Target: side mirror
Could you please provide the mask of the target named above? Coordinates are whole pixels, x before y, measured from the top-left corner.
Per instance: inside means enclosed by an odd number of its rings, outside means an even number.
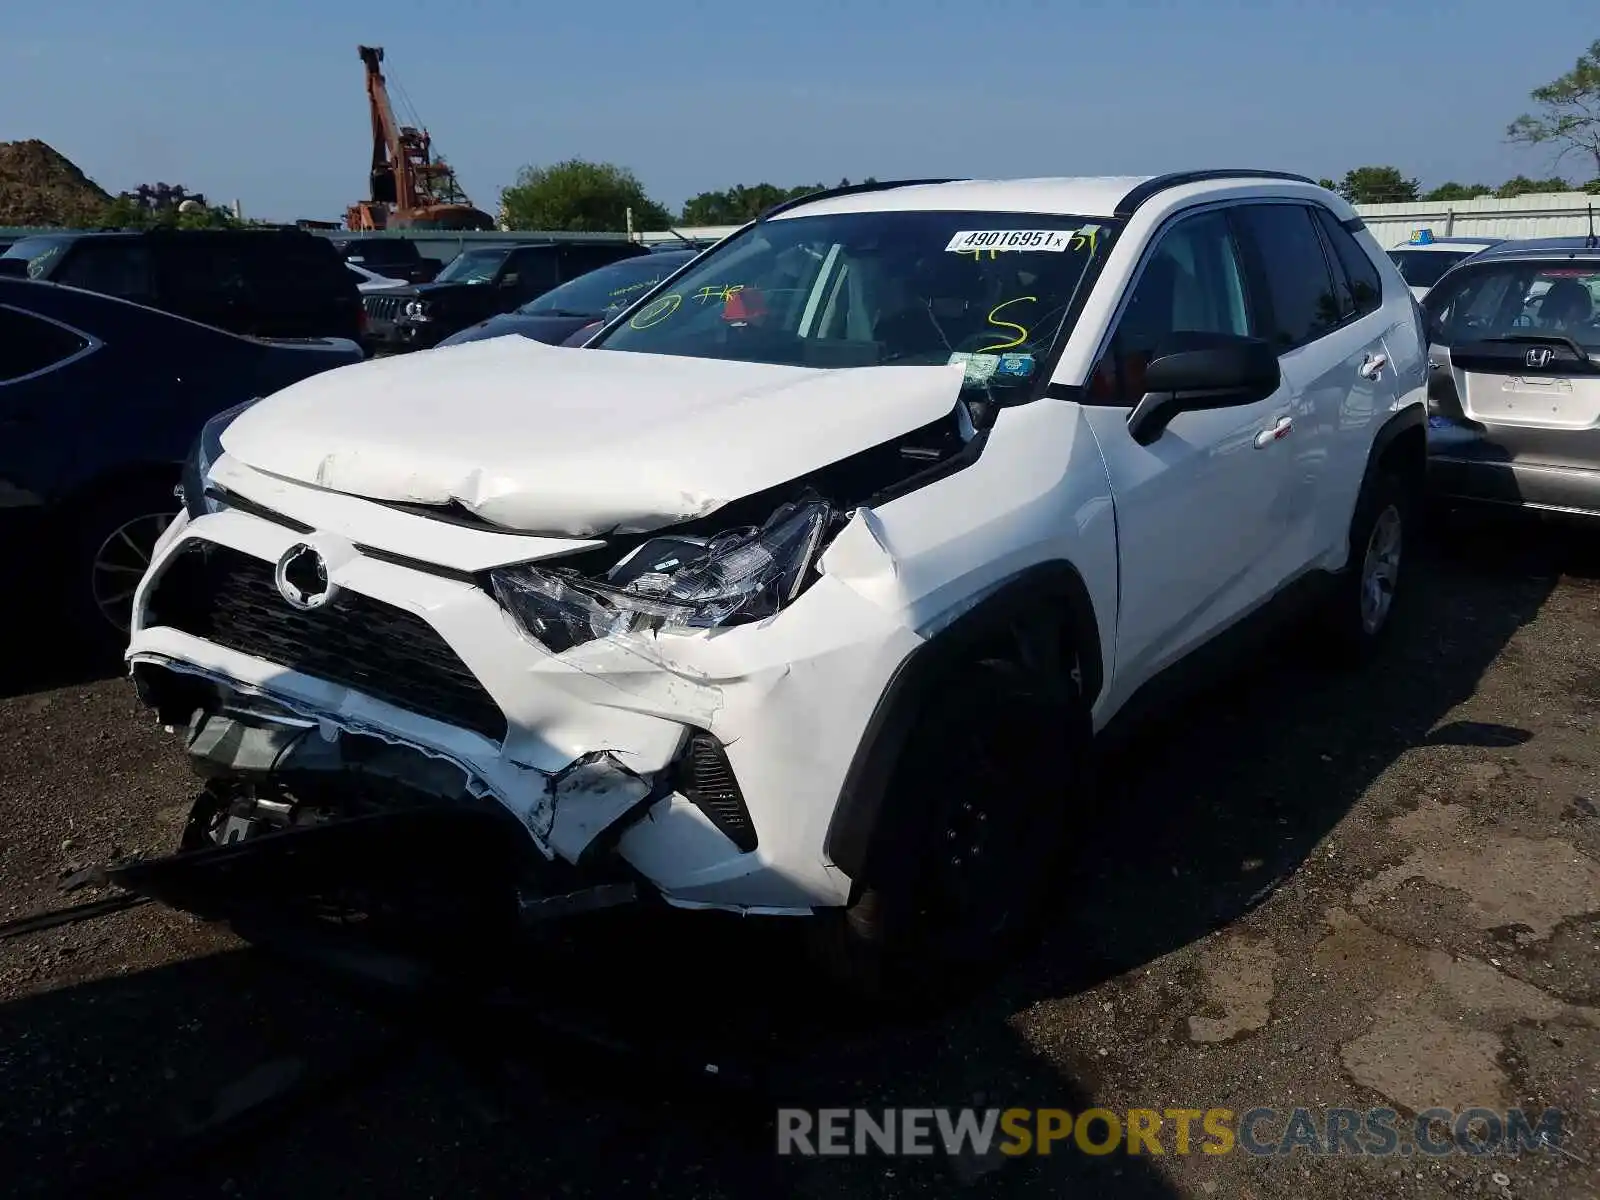
[[[20,258],[10,259],[0,258],[0,276],[27,278],[28,274],[28,260]]]
[[[1128,418],[1129,433],[1139,445],[1150,445],[1159,438],[1173,418],[1183,412],[1239,406],[1258,402],[1273,394],[1282,385],[1278,357],[1267,340],[1219,333],[1183,332],[1170,335],[1159,344],[1145,372],[1145,393]]]

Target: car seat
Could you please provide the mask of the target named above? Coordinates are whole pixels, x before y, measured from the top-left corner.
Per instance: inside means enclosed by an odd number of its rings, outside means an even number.
[[[1588,288],[1576,280],[1562,279],[1553,284],[1540,303],[1539,318],[1542,325],[1563,328],[1569,328],[1586,323],[1592,318],[1593,302]]]

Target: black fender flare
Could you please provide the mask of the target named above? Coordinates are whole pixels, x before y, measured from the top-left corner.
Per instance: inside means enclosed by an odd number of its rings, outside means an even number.
[[[1082,694],[1087,707],[1099,696],[1104,678],[1099,627],[1090,594],[1079,572],[1069,562],[1054,560],[1034,565],[1007,580],[980,602],[902,660],[880,696],[856,749],[825,837],[824,850],[829,861],[857,881],[868,867],[870,852],[882,821],[891,779],[924,700],[942,672],[967,659],[990,637],[1024,612],[1059,604],[1073,645],[1078,652]]]
[[[1400,435],[1412,429],[1422,429],[1425,438],[1428,415],[1426,405],[1418,403],[1408,405],[1389,417],[1377,431],[1370,446],[1364,480],[1371,477],[1376,467]],[[1423,460],[1418,465],[1425,468],[1426,453],[1424,449]]]

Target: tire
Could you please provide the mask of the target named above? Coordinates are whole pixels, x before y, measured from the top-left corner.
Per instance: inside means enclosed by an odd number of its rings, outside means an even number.
[[[855,901],[845,909],[819,914],[812,929],[814,948],[828,974],[861,1002],[905,1006],[939,1003],[984,980],[1032,941],[1061,870],[1071,817],[1089,800],[1089,719],[1069,664],[1013,653],[964,663],[940,681],[916,719],[889,788],[884,818]],[[1059,637],[1044,640],[1058,651]]]
[[[131,616],[132,593],[149,561],[151,547],[181,507],[171,492],[173,485],[152,478],[136,480],[96,493],[68,514],[60,564],[61,607],[75,645],[89,662],[110,664],[120,658],[128,643],[128,621]]]
[[[1378,466],[1363,485],[1351,524],[1349,562],[1335,577],[1316,631],[1320,650],[1332,665],[1357,665],[1367,660],[1385,640],[1406,595],[1407,561],[1418,537],[1420,507],[1416,489],[1395,471]]]

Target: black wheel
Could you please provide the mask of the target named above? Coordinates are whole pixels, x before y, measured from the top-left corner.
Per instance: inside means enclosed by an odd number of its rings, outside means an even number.
[[[134,592],[149,565],[154,545],[180,510],[170,484],[141,480],[97,494],[70,513],[62,566],[63,609],[81,652],[98,661],[118,657],[127,645]]]
[[[1070,662],[1062,663],[1059,640],[1042,625],[1028,631],[1002,655],[975,659],[949,674],[929,697],[910,734],[887,797],[885,824],[874,846],[859,897],[847,910],[819,915],[813,931],[828,971],[866,1001],[937,1001],[982,979],[1031,940],[1060,871],[1071,815],[1088,801],[1088,720]]]
[[[1403,597],[1407,557],[1414,548],[1420,510],[1415,489],[1393,471],[1376,470],[1364,484],[1351,525],[1349,562],[1335,579],[1321,621],[1322,645],[1330,662],[1359,663],[1384,640]]]

